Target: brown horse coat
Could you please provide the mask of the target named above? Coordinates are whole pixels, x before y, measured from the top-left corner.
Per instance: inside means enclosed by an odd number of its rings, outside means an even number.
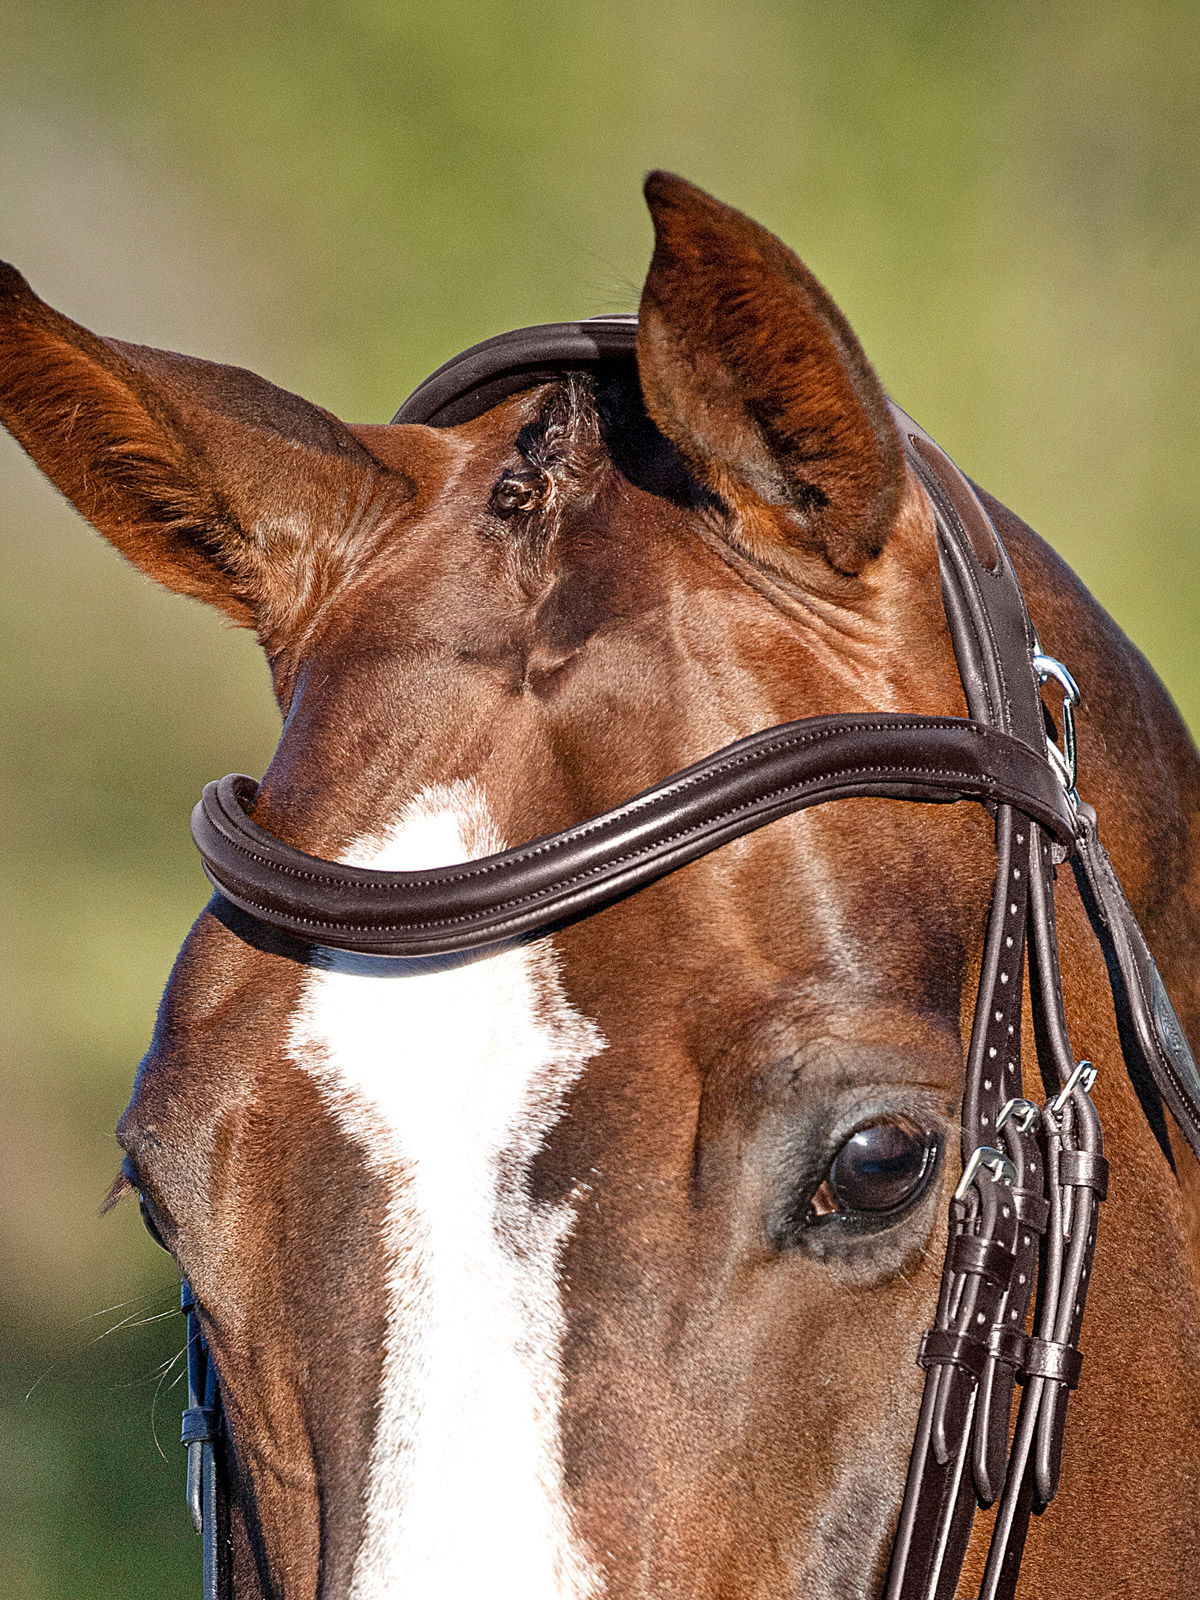
[[[993,860],[983,811],[860,800],[786,819],[539,943],[479,961],[418,965],[313,953],[210,905],[183,946],[120,1134],[135,1181],[202,1305],[232,1430],[239,1596],[463,1599],[481,1584],[532,1600],[858,1600],[878,1587],[903,1484],[921,1382],[912,1358],[937,1293],[954,1161],[887,1218],[817,1214],[831,1163],[854,1128],[900,1117],[952,1151]],[[0,417],[86,517],[149,576],[258,630],[286,721],[255,817],[314,855],[412,867],[487,853],[592,815],[742,734],[803,715],[862,710],[963,711],[938,593],[931,507],[904,464],[879,384],[838,309],[784,244],[680,179],[656,173],[646,188],[658,238],[642,301],[637,384],[569,378],[522,393],[461,428],[353,427],[248,373],[96,337],[43,304],[12,269],[0,269]],[[1069,1023],[1094,1061],[1113,1171],[1060,1498],[1032,1532],[1021,1591],[1038,1599],[1191,1600],[1200,1563],[1200,1324],[1197,1165],[1125,1075],[1101,958],[1072,885],[1058,891]],[[1200,767],[1184,728],[1149,668],[1045,544],[990,500],[1047,650],[1067,661],[1084,688],[1080,776],[1186,1029],[1200,1038]]]

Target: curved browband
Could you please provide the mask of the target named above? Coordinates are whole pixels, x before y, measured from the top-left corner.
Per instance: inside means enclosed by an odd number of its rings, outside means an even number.
[[[426,956],[476,949],[586,914],[781,816],[830,800],[867,796],[933,801],[974,799],[1012,804],[1064,844],[1075,838],[1073,807],[1048,761],[1017,739],[969,719],[864,714],[813,718],[777,726],[732,744],[606,813],[557,833],[490,857],[430,871],[380,872],[334,864],[292,848],[258,826],[245,814],[258,789],[252,779],[234,774],[206,787],[193,815],[192,830],[209,878],[229,901],[278,930],[321,944],[372,954]]]
[[[559,377],[566,370],[595,373],[629,367],[636,357],[637,315],[613,314],[573,322],[531,326],[497,335],[455,355],[432,373],[408,397],[392,420],[398,423],[451,427],[474,419],[513,394]]]

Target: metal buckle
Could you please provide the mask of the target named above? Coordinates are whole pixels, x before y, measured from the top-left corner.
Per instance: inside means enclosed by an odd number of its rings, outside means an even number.
[[[1014,1163],[1000,1151],[988,1146],[979,1146],[971,1154],[966,1163],[960,1180],[954,1194],[954,1200],[963,1201],[981,1169],[987,1169],[995,1180],[1013,1188],[1017,1179],[1017,1172]]]
[[[1047,753],[1070,795],[1075,795],[1077,772],[1077,748],[1074,711],[1080,701],[1080,691],[1072,675],[1063,663],[1042,652],[1039,641],[1031,658],[1032,667],[1041,684],[1053,679],[1063,691],[1061,716],[1062,730],[1062,746],[1047,739]]]
[[[1054,1116],[1060,1117],[1077,1088],[1082,1088],[1084,1093],[1090,1093],[1098,1074],[1098,1069],[1087,1059],[1078,1061],[1064,1086],[1049,1104],[1048,1109]]]
[[[1034,1103],[1026,1099],[1017,1097],[1007,1101],[998,1114],[995,1124],[996,1130],[1000,1131],[1010,1120],[1014,1121],[1019,1133],[1026,1134],[1037,1128],[1041,1117],[1040,1108]]]

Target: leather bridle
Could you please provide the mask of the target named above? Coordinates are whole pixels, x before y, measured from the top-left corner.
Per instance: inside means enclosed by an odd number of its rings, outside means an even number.
[[[774,819],[822,802],[859,796],[985,803],[995,820],[996,869],[962,1102],[962,1175],[951,1203],[949,1238],[935,1321],[915,1354],[927,1376],[883,1600],[954,1600],[976,1511],[994,1506],[989,1554],[978,1600],[1013,1600],[1030,1515],[1048,1506],[1057,1490],[1068,1401],[1082,1368],[1079,1338],[1108,1167],[1091,1088],[1096,1069],[1073,1055],[1065,1023],[1054,908],[1055,871],[1069,862],[1090,898],[1095,933],[1104,945],[1131,1068],[1146,1071],[1200,1158],[1200,1075],[1144,939],[1098,836],[1095,814],[1076,792],[1073,713],[1079,694],[1068,671],[1042,651],[1007,551],[973,488],[935,443],[895,407],[908,461],[935,506],[943,600],[969,712],[965,719],[880,713],[814,717],[760,731],[675,774],[612,811],[502,854],[433,871],[384,874],[309,857],[266,832],[248,817],[257,785],[238,775],[207,786],[192,818],[193,836],[218,894],[267,927],[315,944],[378,955],[419,957],[474,950],[541,933],[588,914]],[[636,317],[615,317],[515,331],[459,354],[418,387],[393,420],[447,426],[473,419],[508,395],[570,371],[634,371]],[[186,1283],[190,1390],[182,1437],[189,1450],[189,1505],[204,1538],[204,1597],[217,1600],[231,1593],[219,1384]],[[1024,1086],[1021,1018],[1027,966],[1043,1095]],[[1050,738],[1039,686],[1053,681],[1062,691],[1061,733]]]

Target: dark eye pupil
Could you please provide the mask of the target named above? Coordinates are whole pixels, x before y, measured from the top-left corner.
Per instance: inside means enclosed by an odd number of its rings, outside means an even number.
[[[871,1124],[856,1131],[841,1148],[829,1170],[829,1182],[841,1207],[847,1210],[878,1212],[894,1209],[912,1197],[924,1181],[930,1169],[935,1151],[934,1142],[928,1134],[906,1121],[892,1120]]]

